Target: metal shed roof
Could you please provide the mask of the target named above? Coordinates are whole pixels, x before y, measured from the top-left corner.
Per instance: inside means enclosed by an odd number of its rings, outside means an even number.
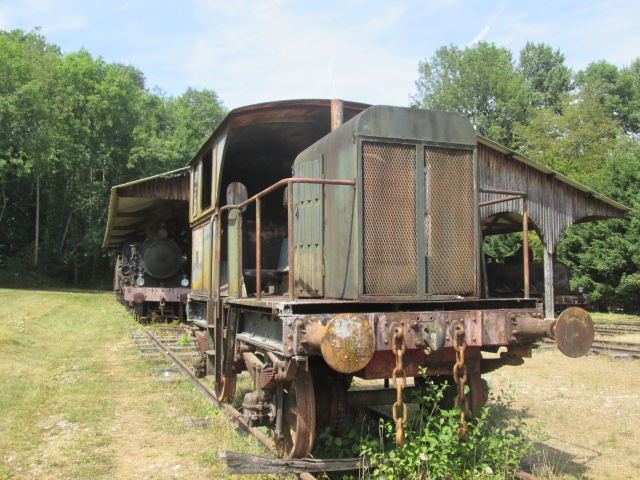
[[[188,212],[190,181],[190,167],[183,168],[112,187],[111,191],[108,221],[102,248],[110,248],[120,246],[126,241],[144,239],[149,224],[154,221],[160,221],[175,224],[184,228],[188,228]]]

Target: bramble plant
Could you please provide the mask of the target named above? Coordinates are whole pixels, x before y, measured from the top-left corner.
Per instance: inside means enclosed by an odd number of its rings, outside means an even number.
[[[527,455],[534,443],[530,437],[539,430],[531,427],[520,418],[509,419],[507,414],[513,400],[508,395],[492,396],[488,406],[481,409],[467,425],[467,437],[462,441],[458,436],[459,408],[445,409],[440,407],[445,396],[446,384],[434,384],[428,377],[423,392],[415,398],[420,413],[412,415],[416,420],[405,429],[405,446],[395,448],[395,425],[390,422],[381,422],[381,439],[369,439],[363,443],[361,453],[375,465],[369,473],[371,478],[382,479],[487,479],[511,479],[522,458]]]

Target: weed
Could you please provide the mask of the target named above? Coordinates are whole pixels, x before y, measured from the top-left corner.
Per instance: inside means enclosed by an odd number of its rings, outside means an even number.
[[[537,430],[528,426],[522,419],[508,419],[507,414],[512,401],[508,395],[490,398],[492,406],[483,408],[467,425],[467,436],[463,441],[458,437],[459,407],[448,410],[438,407],[445,395],[446,385],[437,385],[427,380],[425,392],[416,399],[420,413],[416,421],[405,430],[406,439],[403,447],[395,448],[395,425],[385,421],[380,424],[381,437],[364,440],[360,454],[370,459],[375,466],[369,474],[372,478],[389,479],[401,478],[406,479],[501,479],[510,478],[524,456],[531,450],[533,443],[529,436]]]
[[[360,456],[361,452],[361,445],[358,433],[355,429],[351,429],[342,436],[332,436],[330,426],[325,431],[319,435],[318,456],[325,458],[352,458]]]

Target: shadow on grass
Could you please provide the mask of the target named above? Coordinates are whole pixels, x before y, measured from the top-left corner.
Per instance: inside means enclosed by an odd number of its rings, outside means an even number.
[[[570,475],[585,480],[589,478],[586,474],[589,470],[588,463],[602,455],[602,453],[582,446],[551,437],[544,442],[534,442],[535,452],[527,459],[523,462],[522,467],[526,470],[544,477],[550,474],[561,476],[562,475]]]

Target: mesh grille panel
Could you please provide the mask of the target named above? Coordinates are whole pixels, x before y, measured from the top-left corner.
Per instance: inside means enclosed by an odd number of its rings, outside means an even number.
[[[404,145],[363,142],[364,190],[364,293],[378,295],[417,294],[416,201],[415,196],[415,147]]]
[[[432,294],[476,294],[476,263],[474,229],[473,152],[464,150],[429,147],[425,150],[426,196],[425,232],[427,242],[428,269],[427,276],[427,291]]]

